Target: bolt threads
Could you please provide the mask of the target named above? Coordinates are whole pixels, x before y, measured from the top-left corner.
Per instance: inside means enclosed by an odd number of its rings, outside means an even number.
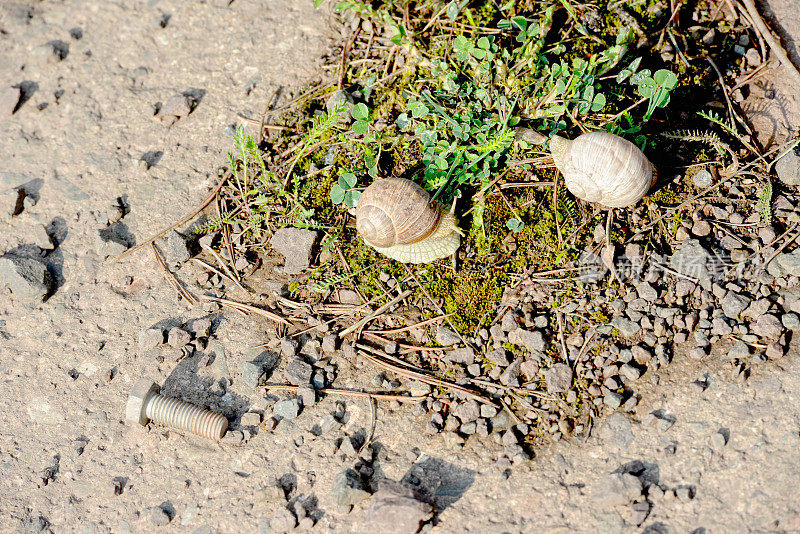
[[[155,422],[200,435],[210,439],[220,439],[226,431],[228,426],[228,420],[221,415],[177,399],[163,396],[159,394],[154,394],[147,400],[145,411],[147,417]]]

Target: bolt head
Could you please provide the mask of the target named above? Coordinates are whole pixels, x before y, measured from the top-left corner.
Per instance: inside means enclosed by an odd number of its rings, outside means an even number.
[[[149,379],[140,379],[134,385],[129,396],[126,407],[126,421],[141,425],[147,425],[148,419],[145,413],[146,401],[153,393],[159,393],[160,389],[158,385]]]

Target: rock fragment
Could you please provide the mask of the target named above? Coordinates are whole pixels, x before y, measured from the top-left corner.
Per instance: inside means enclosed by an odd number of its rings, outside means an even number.
[[[0,90],[0,116],[10,115],[16,111],[21,95],[21,91],[19,87],[7,87]]]
[[[701,169],[692,177],[692,181],[695,187],[699,189],[704,189],[711,186],[713,182],[712,174],[706,169]]]
[[[752,332],[761,337],[774,340],[779,338],[782,332],[783,328],[779,319],[775,315],[769,314],[765,314],[760,316],[752,327]]]
[[[163,508],[159,506],[155,506],[147,510],[144,515],[148,518],[150,524],[157,527],[162,527],[166,526],[171,522],[171,518]]]
[[[156,117],[166,126],[169,127],[176,123],[181,118],[189,115],[193,109],[194,99],[183,94],[175,94],[168,99],[158,110]]]
[[[27,304],[35,304],[41,302],[50,292],[53,285],[53,278],[47,266],[41,258],[25,251],[16,252],[12,251],[0,256],[0,289],[7,287],[15,297]]]
[[[312,366],[300,358],[298,357],[293,357],[289,362],[286,369],[286,375],[287,379],[291,384],[299,386],[307,385],[310,383],[313,372]]]
[[[474,421],[478,419],[481,415],[480,410],[480,405],[474,400],[472,399],[461,403],[454,409],[453,414],[463,423]]]
[[[670,267],[679,273],[697,280],[703,288],[709,290],[711,287],[711,275],[708,265],[713,262],[714,258],[700,243],[697,239],[688,239],[682,242],[679,248],[669,259]]]
[[[767,266],[768,273],[775,277],[786,276],[800,276],[800,254],[797,250],[791,253],[782,253],[777,255]]]
[[[627,338],[631,338],[637,335],[641,329],[640,324],[623,317],[615,317],[610,324],[619,331],[622,336]]]
[[[165,253],[165,260],[170,269],[176,269],[183,263],[189,260],[190,254],[185,237],[173,230],[167,235],[167,241]]]
[[[524,346],[529,351],[533,353],[544,352],[546,345],[542,332],[537,330],[531,331],[522,328],[518,328],[508,333],[508,341],[518,346]]]
[[[784,184],[792,186],[800,185],[800,147],[795,147],[794,150],[788,152],[775,163],[775,171],[778,177]]]
[[[250,387],[255,388],[260,384],[262,376],[264,376],[265,372],[264,366],[262,362],[254,361],[247,361],[242,364],[241,373],[243,382]]]
[[[613,473],[603,478],[595,484],[592,493],[592,500],[599,505],[605,507],[610,507],[626,505],[642,497],[642,483],[638,478],[628,473]]]
[[[139,347],[144,350],[148,350],[156,348],[164,342],[164,334],[162,329],[157,327],[146,329],[139,333],[138,340]]]
[[[330,492],[330,495],[335,504],[341,509],[347,509],[370,497],[370,493],[365,488],[358,474],[352,469],[348,468],[338,473],[334,478]]]
[[[451,346],[460,343],[461,339],[459,335],[452,330],[448,328],[441,326],[437,326],[436,334],[436,338],[438,343],[443,346]]]
[[[339,114],[340,122],[345,123],[349,123],[352,119],[351,113],[354,107],[354,98],[346,91],[341,89],[331,93],[325,104],[328,113],[332,113],[336,110],[341,110],[343,111]]]
[[[273,413],[278,416],[284,419],[293,419],[298,416],[300,409],[299,403],[297,399],[289,399],[277,402],[273,406]]]
[[[634,503],[629,506],[629,510],[630,514],[629,519],[630,523],[638,527],[645,521],[649,514],[650,510],[650,505],[647,501],[643,501]]]
[[[545,370],[544,374],[548,390],[551,393],[560,393],[565,392],[570,389],[572,383],[573,373],[571,367],[562,363],[558,363]]]
[[[474,350],[470,347],[463,347],[454,349],[445,354],[445,358],[450,361],[454,363],[459,363],[469,365],[473,363],[475,359],[475,355]]]
[[[191,338],[190,333],[178,327],[174,327],[169,329],[167,336],[167,343],[173,348],[180,348],[190,342]]]
[[[732,291],[728,291],[720,302],[724,314],[731,319],[740,319],[740,313],[746,309],[750,304],[750,299],[740,294],[735,293]]]
[[[276,231],[271,240],[271,244],[273,248],[284,256],[285,260],[283,272],[290,275],[301,273],[309,267],[311,260],[312,250],[318,236],[319,232],[295,228],[283,228]]]
[[[424,522],[428,521],[433,515],[433,507],[427,503],[417,499],[413,491],[398,483],[390,481],[383,481],[371,499],[366,519],[363,525],[365,532],[379,532],[383,534],[416,534],[421,528]]]
[[[499,366],[504,367],[510,364],[511,360],[508,355],[506,350],[502,348],[498,348],[494,350],[489,352],[485,356],[486,359],[490,361]]]

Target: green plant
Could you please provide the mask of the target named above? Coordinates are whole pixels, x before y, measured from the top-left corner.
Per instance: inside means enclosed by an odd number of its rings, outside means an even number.
[[[356,175],[352,173],[345,173],[339,176],[338,182],[332,186],[330,194],[331,201],[335,204],[340,204],[343,202],[348,207],[355,207],[361,194],[359,191],[355,190],[357,179]]]
[[[678,131],[665,132],[661,134],[665,138],[699,142],[704,143],[711,147],[720,155],[724,154],[726,150],[730,150],[727,146],[717,134],[708,130],[676,130]]]
[[[347,102],[341,102],[336,108],[328,112],[323,113],[319,116],[312,119],[310,127],[307,132],[303,137],[301,142],[295,153],[285,177],[283,184],[285,188],[292,176],[293,171],[298,161],[307,154],[309,150],[319,142],[323,136],[335,129],[341,122],[341,115],[346,112]]]
[[[677,85],[677,76],[670,71],[662,69],[655,72],[652,77],[648,76],[644,76],[640,78],[636,78],[637,92],[644,98],[648,98],[648,108],[642,119],[647,122],[657,108],[663,108],[667,106],[670,100],[670,91],[674,89]],[[642,71],[643,74],[649,71]]]
[[[312,290],[319,293],[324,293],[332,287],[342,282],[357,276],[373,266],[368,266],[357,271],[330,276],[313,284],[311,287]]]
[[[734,128],[725,123],[719,115],[714,110],[709,110],[708,112],[699,110],[698,115],[721,127],[724,131],[736,138],[740,143],[753,153],[758,154],[759,152],[751,143]]]
[[[352,108],[351,115],[355,120],[352,126],[352,131],[358,135],[364,135],[368,133],[369,129],[369,108],[363,103],[358,103]]]
[[[772,216],[771,206],[773,190],[771,181],[767,181],[761,191],[757,205],[757,209],[762,223],[767,223],[771,222]]]

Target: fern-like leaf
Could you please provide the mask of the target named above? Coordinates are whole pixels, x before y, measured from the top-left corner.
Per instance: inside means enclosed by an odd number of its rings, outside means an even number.
[[[346,110],[346,102],[342,102],[339,106],[332,110],[314,118],[311,126],[305,138],[305,145],[309,146],[340,123],[340,117]]]
[[[667,132],[660,134],[665,138],[682,140],[685,141],[702,142],[707,144],[720,154],[724,153],[727,145],[715,132],[708,130],[690,130],[678,130]]]
[[[772,200],[772,185],[770,181],[768,181],[763,188],[759,197],[757,206],[760,217],[762,223],[769,223],[772,218],[771,206]]]
[[[221,229],[226,224],[232,225],[233,221],[223,215],[221,215],[210,219],[202,225],[197,226],[192,229],[192,233],[196,235],[203,235],[217,231]]]
[[[504,149],[507,145],[515,136],[515,131],[511,129],[507,129],[495,135],[494,135],[485,143],[470,147],[480,153],[495,152]]]
[[[333,286],[338,284],[362,273],[370,267],[366,267],[357,271],[335,275],[319,281],[314,284],[311,288],[312,290],[320,293],[324,293]]]

